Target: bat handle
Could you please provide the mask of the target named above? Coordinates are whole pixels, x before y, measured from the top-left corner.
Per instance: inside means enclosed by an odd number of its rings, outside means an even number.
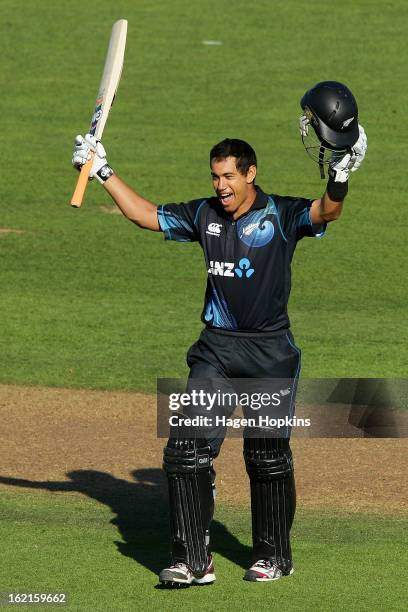
[[[94,157],[94,153],[91,153],[91,157],[82,167],[78,179],[75,190],[70,203],[72,207],[78,208],[81,207],[86,187],[88,182],[89,176],[92,166]]]

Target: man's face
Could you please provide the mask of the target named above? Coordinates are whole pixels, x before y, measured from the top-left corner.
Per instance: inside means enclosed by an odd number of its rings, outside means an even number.
[[[256,166],[250,166],[248,173],[244,175],[240,173],[236,166],[236,158],[231,156],[221,160],[213,160],[211,163],[211,172],[214,189],[225,211],[232,215],[244,212],[249,208],[253,201],[255,191],[253,181],[256,175]]]

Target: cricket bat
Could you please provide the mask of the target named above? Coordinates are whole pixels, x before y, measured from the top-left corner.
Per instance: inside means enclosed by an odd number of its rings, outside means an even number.
[[[100,140],[120,81],[123,64],[127,32],[127,20],[122,19],[115,22],[113,26],[101,81],[90,126],[89,133],[95,136],[97,140]],[[75,190],[71,200],[71,206],[78,208],[81,206],[93,161],[94,154],[92,153],[91,158],[82,166]]]

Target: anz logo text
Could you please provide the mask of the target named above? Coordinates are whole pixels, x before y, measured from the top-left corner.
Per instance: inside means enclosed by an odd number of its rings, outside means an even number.
[[[255,270],[251,266],[250,261],[246,258],[242,258],[239,262],[237,267],[235,263],[227,262],[210,261],[210,266],[207,273],[216,276],[233,277],[246,278],[250,278],[254,274]]]

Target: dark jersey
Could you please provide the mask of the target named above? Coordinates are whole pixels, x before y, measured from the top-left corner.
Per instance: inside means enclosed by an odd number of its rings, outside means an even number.
[[[291,262],[297,242],[305,236],[323,236],[326,225],[312,225],[310,218],[310,208],[313,200],[266,194],[257,186],[257,195],[252,207],[235,221],[224,210],[216,197],[194,200],[187,203],[162,205],[158,209],[158,221],[166,239],[184,242],[199,241],[204,253],[208,276],[202,320],[206,326],[241,331],[274,331],[290,327],[287,308],[291,285]]]

